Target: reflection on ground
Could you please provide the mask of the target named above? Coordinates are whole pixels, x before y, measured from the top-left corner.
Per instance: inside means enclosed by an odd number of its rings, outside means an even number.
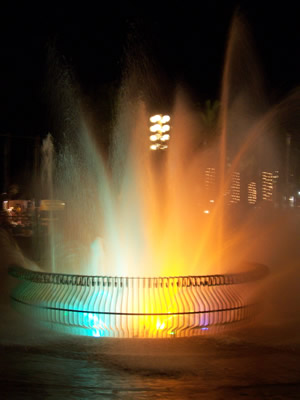
[[[31,323],[25,322],[23,317],[12,311],[8,305],[3,305],[1,312],[1,392],[5,398],[49,398],[58,399],[62,398],[83,399],[98,398],[113,399],[193,399],[238,398],[243,395],[252,398],[297,398],[300,388],[299,370],[300,360],[300,332],[293,329],[288,337],[283,336],[283,329],[259,325],[244,327],[217,337],[204,336],[196,338],[168,339],[118,339],[77,337],[54,333]]]

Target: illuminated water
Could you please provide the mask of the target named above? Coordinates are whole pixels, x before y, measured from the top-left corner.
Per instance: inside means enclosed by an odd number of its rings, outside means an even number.
[[[116,340],[73,337],[56,333],[42,328],[36,321],[14,313],[7,301],[10,289],[5,268],[1,281],[1,317],[0,324],[1,392],[5,398],[77,398],[164,399],[263,398],[297,399],[299,395],[299,368],[300,362],[299,339],[299,214],[277,209],[267,213],[264,208],[238,212],[239,207],[227,207],[220,198],[231,178],[230,166],[226,166],[225,145],[231,136],[235,145],[231,150],[233,154],[232,171],[236,170],[246,155],[257,149],[257,139],[264,137],[263,158],[267,172],[273,171],[274,140],[264,134],[276,131],[276,122],[285,123],[296,110],[297,94],[271,109],[255,100],[263,98],[256,83],[255,63],[250,62],[249,53],[237,72],[234,60],[243,58],[236,41],[243,37],[237,24],[232,33],[224,76],[221,114],[219,124],[222,136],[215,140],[216,144],[196,151],[192,143],[201,126],[185,95],[179,92],[172,116],[174,123],[170,145],[164,161],[166,178],[162,179],[160,156],[150,160],[147,126],[149,114],[145,103],[135,102],[123,110],[118,125],[123,129],[116,132],[116,137],[125,138],[121,132],[136,134],[145,145],[147,152],[140,151],[143,144],[138,141],[130,142],[135,154],[133,158],[122,140],[117,150],[123,157],[115,156],[123,167],[107,171],[93,141],[91,131],[86,127],[76,131],[71,141],[67,140],[57,159],[54,192],[53,196],[66,201],[64,219],[58,219],[54,225],[55,266],[47,259],[44,264],[50,271],[106,275],[155,276],[226,271],[244,259],[263,262],[270,266],[273,276],[264,288],[265,308],[258,324],[219,336],[169,340]],[[199,164],[214,168],[223,163],[223,174],[214,198],[204,196],[200,207],[193,202],[201,197],[195,182]],[[5,242],[1,251],[1,262],[5,265],[13,262],[30,268],[34,267],[11,244]],[[93,315],[86,314],[86,318],[96,322]],[[165,181],[174,183],[172,191]],[[238,217],[227,221],[228,214]],[[216,202],[203,205],[206,199]]]
[[[65,281],[51,282],[26,280],[12,294],[13,301],[27,313],[28,304],[37,310],[40,318],[50,323],[58,323],[61,328],[73,326],[77,334],[120,337],[166,337],[198,334],[214,325],[224,325],[245,319],[239,313],[256,304],[263,285],[217,285],[197,284],[194,277],[241,272],[248,261],[264,263],[273,249],[265,245],[265,239],[273,228],[273,215],[282,204],[283,193],[282,184],[283,159],[278,151],[282,126],[290,123],[300,100],[296,92],[276,106],[268,106],[248,32],[241,18],[236,16],[231,27],[225,60],[219,108],[205,110],[197,108],[186,91],[178,84],[174,99],[154,110],[149,95],[153,87],[142,87],[138,93],[135,89],[142,81],[143,71],[129,59],[123,83],[118,96],[109,152],[103,150],[99,144],[100,128],[95,130],[95,110],[88,110],[70,83],[64,81],[62,97],[68,98],[68,106],[61,111],[66,121],[59,144],[54,145],[49,134],[43,144],[43,190],[49,202],[41,202],[40,224],[44,230],[40,244],[39,267],[52,273],[69,274]],[[75,275],[106,277],[97,280],[87,277],[78,284],[73,282]]]
[[[187,93],[178,86],[172,108],[157,110],[163,114],[170,114],[170,138],[167,150],[150,151],[149,128],[152,111],[147,102],[147,94],[151,88],[141,88],[141,95],[137,96],[132,89],[133,82],[140,81],[138,68],[131,74],[129,64],[127,76],[120,92],[109,157],[101,152],[93,126],[93,119],[80,104],[80,99],[69,99],[73,109],[64,132],[64,141],[58,148],[53,163],[47,168],[54,168],[52,188],[48,192],[66,204],[65,210],[51,227],[51,254],[43,252],[42,266],[55,272],[113,276],[147,277],[213,274],[234,270],[252,254],[261,251],[250,223],[260,208],[276,204],[276,175],[282,164],[278,156],[276,140],[277,122],[284,123],[292,112],[295,96],[270,109],[266,102],[256,61],[249,45],[248,34],[241,20],[236,17],[231,30],[224,70],[219,113],[215,125],[207,124],[200,111],[193,106]],[[261,176],[273,187],[269,191],[261,193]]]

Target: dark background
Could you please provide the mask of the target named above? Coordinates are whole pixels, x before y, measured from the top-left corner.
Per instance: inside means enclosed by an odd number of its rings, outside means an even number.
[[[17,159],[13,164],[15,176],[22,167],[21,160],[32,147],[35,137],[44,138],[49,131],[55,136],[55,120],[59,111],[53,105],[53,73],[56,63],[67,67],[88,102],[105,111],[109,119],[111,102],[106,101],[107,94],[112,97],[120,85],[127,56],[138,59],[145,56],[146,60],[165,83],[165,88],[172,89],[178,81],[190,89],[195,102],[201,103],[208,99],[215,99],[219,97],[224,57],[230,24],[235,12],[242,14],[248,24],[263,72],[266,91],[271,103],[279,101],[299,84],[300,61],[299,56],[299,16],[294,2],[286,1],[278,5],[273,2],[251,1],[212,1],[204,3],[180,2],[148,3],[138,6],[132,2],[85,4],[55,7],[51,2],[38,5],[29,4],[4,6],[1,12],[1,77],[0,82],[1,104],[0,125],[1,147],[6,134],[19,139],[12,141]],[[2,148],[1,157],[5,157]]]

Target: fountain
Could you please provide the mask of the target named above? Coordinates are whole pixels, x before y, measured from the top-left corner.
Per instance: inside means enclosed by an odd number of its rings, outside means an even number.
[[[163,130],[162,126],[149,130],[150,109],[146,87],[138,96],[132,89],[132,81],[139,84],[142,78],[136,72],[123,85],[118,103],[119,109],[112,140],[112,150],[108,160],[100,151],[83,106],[74,104],[72,127],[64,133],[64,142],[58,150],[55,162],[54,188],[51,181],[51,195],[64,201],[66,206],[62,216],[51,223],[51,257],[41,262],[42,271],[31,271],[15,265],[10,268],[10,273],[20,284],[12,291],[12,299],[15,306],[27,315],[33,315],[56,329],[82,335],[118,337],[176,337],[196,335],[231,326],[255,315],[259,309],[258,282],[267,275],[267,267],[254,262],[245,262],[256,249],[253,219],[260,220],[263,210],[269,210],[275,200],[276,172],[279,166],[274,139],[276,121],[286,118],[286,101],[268,111],[263,99],[261,85],[254,61],[249,53],[247,33],[240,19],[235,17],[231,30],[225,66],[218,123],[208,133],[199,111],[191,107],[187,93],[179,87],[170,114],[169,128]],[[161,119],[166,114],[163,109],[158,115]],[[261,188],[257,177],[264,179]],[[158,139],[158,145],[150,144]],[[266,147],[270,157],[265,156]]]

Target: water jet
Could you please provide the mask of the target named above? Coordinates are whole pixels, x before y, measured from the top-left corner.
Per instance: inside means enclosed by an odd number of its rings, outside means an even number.
[[[205,124],[182,87],[178,87],[171,116],[161,112],[158,126],[152,129],[149,144],[149,88],[141,89],[142,96],[133,90],[142,79],[143,68],[134,70],[134,77],[127,77],[120,94],[118,118],[115,122],[109,161],[97,149],[97,141],[85,112],[74,100],[74,121],[64,134],[61,147],[53,158],[49,151],[52,141],[47,138],[50,182],[48,193],[66,204],[61,220],[51,221],[49,246],[50,250],[43,252],[42,271],[36,272],[16,266],[10,268],[10,274],[18,280],[19,285],[12,292],[13,305],[28,315],[34,315],[52,328],[78,334],[94,336],[156,338],[192,336],[225,328],[253,317],[259,308],[255,293],[256,283],[267,275],[267,268],[257,263],[244,263],[258,249],[255,228],[249,231],[250,221],[261,216],[261,210],[273,208],[278,174],[278,161],[273,140],[274,123],[284,115],[284,109],[280,105],[266,113],[259,78],[254,72],[251,54],[243,54],[247,35],[241,22],[237,17],[232,27],[225,66],[220,109],[211,139],[207,137]],[[264,151],[267,147],[270,154],[268,160]],[[162,125],[165,116],[167,121],[171,125]]]

